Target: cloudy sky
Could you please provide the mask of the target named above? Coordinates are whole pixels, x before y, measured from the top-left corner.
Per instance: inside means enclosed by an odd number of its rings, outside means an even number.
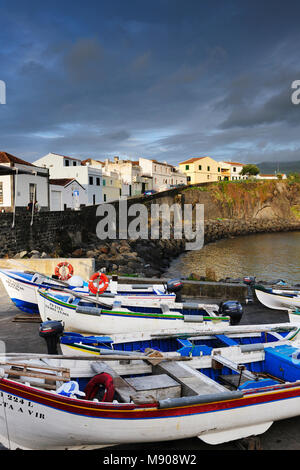
[[[192,156],[209,155],[218,160],[249,162],[300,160],[300,107],[291,103],[291,83],[300,78],[300,0],[94,0],[43,0],[0,0],[0,79],[6,82],[6,105],[0,105],[0,149],[31,161],[51,152],[84,158],[102,159],[116,155],[134,159],[142,156],[176,164]]]

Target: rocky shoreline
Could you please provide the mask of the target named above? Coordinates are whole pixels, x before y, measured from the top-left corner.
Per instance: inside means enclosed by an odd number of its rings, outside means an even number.
[[[107,273],[112,274],[145,277],[162,277],[172,261],[185,251],[185,239],[177,240],[173,239],[167,240],[162,239],[154,240],[99,240],[95,234],[89,232],[82,241],[68,233],[59,245],[50,244],[47,250],[38,247],[34,250],[28,251],[24,250],[15,254],[6,255],[15,259],[30,258],[53,258],[57,257],[76,258],[94,258],[96,270],[105,269]],[[214,220],[206,220],[204,226],[204,244],[221,239],[257,233],[264,233],[300,230],[300,221],[296,220],[276,218],[268,219],[220,219]],[[222,282],[239,282],[241,281],[228,278]],[[217,280],[207,277],[196,280]],[[194,279],[193,274],[187,278]]]

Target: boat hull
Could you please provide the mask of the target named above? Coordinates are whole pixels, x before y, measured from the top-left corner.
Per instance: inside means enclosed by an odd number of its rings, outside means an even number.
[[[55,286],[61,287],[50,280],[48,285],[35,283],[31,281],[30,276],[26,279],[22,278],[21,274],[9,272],[8,270],[2,270],[0,273],[0,278],[9,297],[19,310],[23,311],[29,314],[38,314],[39,312],[38,301],[36,291],[37,288],[52,286],[52,290],[55,291]],[[171,293],[165,294],[159,290],[151,293],[150,290],[140,291],[136,292],[129,287],[131,286],[122,285],[116,295],[126,298],[129,302],[134,303],[143,299],[147,301],[175,301],[175,294]],[[88,295],[89,291],[87,286],[80,288],[76,288],[70,289],[82,294]],[[103,298],[103,302],[112,303],[112,299],[106,298],[108,299]]]
[[[50,320],[57,321],[62,321],[66,330],[82,333],[101,334],[126,333],[138,332],[140,333],[152,331],[166,330],[197,331],[200,324],[192,320],[188,321],[184,321],[185,316],[178,312],[173,312],[157,314],[134,312],[121,308],[110,310],[101,309],[101,315],[91,315],[77,312],[75,305],[59,300],[57,296],[53,296],[41,290],[37,290],[39,310],[42,321],[46,321]],[[215,317],[217,324],[229,323],[228,318],[222,322],[222,317]]]
[[[273,309],[284,310],[295,309],[300,308],[300,296],[294,297],[287,297],[283,295],[273,293],[269,293],[261,290],[255,289],[255,293],[259,301],[264,305],[269,308]]]
[[[39,314],[35,288],[38,286],[30,282],[23,281],[23,282],[16,277],[4,273],[0,271],[0,277],[6,291],[11,300],[16,306],[20,310],[32,314]]]
[[[265,432],[274,421],[300,415],[300,386],[274,392],[266,393],[253,393],[237,398],[216,402],[210,402],[193,405],[162,409],[152,405],[146,405],[99,403],[63,397],[4,379],[0,381],[0,441],[7,448],[41,449],[63,449],[81,446],[89,446],[166,441],[193,437],[197,436],[206,442],[214,444]]]

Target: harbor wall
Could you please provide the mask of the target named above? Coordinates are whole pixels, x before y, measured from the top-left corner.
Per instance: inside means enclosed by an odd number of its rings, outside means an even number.
[[[28,270],[41,273],[51,277],[55,273],[55,269],[58,264],[62,262],[69,261],[73,268],[74,275],[78,275],[84,279],[89,279],[91,275],[95,272],[95,260],[91,258],[74,258],[70,259],[62,258],[49,258],[41,259],[33,258],[25,259],[27,258],[17,259],[8,259],[2,258],[0,261],[0,268],[7,269],[24,270]]]
[[[23,258],[39,257],[56,258],[90,258],[95,260],[95,270],[105,267],[108,272],[127,275],[138,274],[145,277],[160,277],[174,258],[185,251],[185,240],[165,239],[149,240],[119,240],[117,231],[116,240],[101,240],[97,237],[96,230],[100,217],[96,216],[97,206],[87,206],[78,211],[69,210],[57,212],[42,211],[31,216],[25,209],[17,209],[15,216],[11,213],[0,213],[0,258],[20,258],[20,252],[26,252]],[[125,202],[128,208],[133,204],[143,204],[150,210],[152,203],[171,205],[175,203],[183,205],[190,204],[195,208],[197,204],[204,204],[204,244],[221,239],[257,233],[264,233],[300,230],[300,183],[291,184],[285,181],[261,181],[251,182],[219,184],[205,184],[182,188],[177,188],[147,197],[132,197]],[[112,203],[115,207],[117,223],[119,216],[119,200]]]

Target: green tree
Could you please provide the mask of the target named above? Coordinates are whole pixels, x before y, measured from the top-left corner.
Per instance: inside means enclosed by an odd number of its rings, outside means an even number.
[[[254,176],[255,176],[260,173],[260,171],[258,167],[254,164],[248,164],[242,167],[241,175]]]

